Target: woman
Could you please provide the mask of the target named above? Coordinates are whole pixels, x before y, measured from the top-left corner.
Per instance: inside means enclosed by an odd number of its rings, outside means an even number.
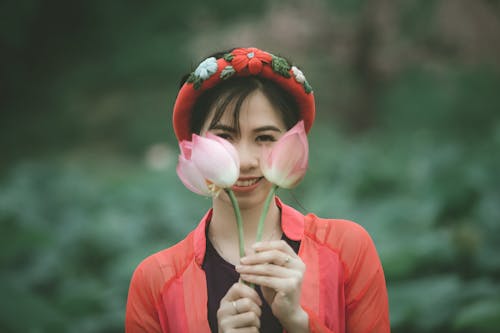
[[[258,221],[267,195],[272,185],[264,177],[258,164],[262,148],[271,146],[301,119],[307,131],[311,128],[315,112],[314,97],[310,86],[301,71],[284,59],[255,48],[238,48],[212,56],[203,61],[181,86],[174,108],[173,120],[175,133],[179,141],[190,140],[192,132],[204,135],[208,132],[228,140],[235,147],[240,159],[240,176],[232,189],[237,197],[244,223],[245,244],[251,244],[243,258],[239,257],[237,232],[233,208],[225,192],[213,198],[213,206],[200,223],[183,241],[144,260],[135,270],[130,286],[126,315],[126,332],[268,332],[389,332],[388,305],[384,274],[372,240],[363,228],[351,221],[319,218],[312,214],[303,215],[275,198],[266,216],[263,241],[254,244]]]

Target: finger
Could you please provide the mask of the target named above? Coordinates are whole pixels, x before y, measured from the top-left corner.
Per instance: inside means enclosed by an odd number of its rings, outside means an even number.
[[[302,262],[298,257],[294,256],[293,257],[286,253],[282,251],[275,249],[267,250],[246,256],[240,259],[240,262],[244,265],[253,265],[258,264],[271,263],[280,266],[289,265],[291,261],[297,262]]]
[[[260,325],[261,308],[254,302],[247,298],[243,298],[236,301],[227,302],[223,302],[219,308],[217,312],[217,316],[219,324],[224,324],[225,328],[232,327],[241,327],[245,325]],[[256,318],[258,319],[257,321],[253,320]]]
[[[231,304],[233,310],[235,314],[239,314],[247,312],[254,312],[259,318],[261,314],[261,307],[255,303],[252,299],[246,298],[242,298],[235,301],[232,301]]]
[[[238,283],[233,284],[226,294],[221,300],[221,306],[223,302],[230,302],[238,300],[242,298],[247,298],[251,300],[259,306],[262,306],[262,301],[256,291],[256,290],[245,284],[241,282],[236,282]]]
[[[248,282],[253,283],[262,287],[267,287],[275,290],[276,291],[284,292],[286,294],[292,293],[295,291],[300,290],[301,286],[301,279],[297,277],[284,278],[280,278],[271,276],[266,276],[246,274],[242,274],[241,277],[244,280]]]
[[[259,252],[271,250],[278,250],[283,252],[293,257],[297,257],[297,254],[295,252],[286,241],[282,240],[275,240],[271,241],[268,241],[258,242],[252,245],[252,248],[257,252]]]
[[[220,319],[219,324],[223,331],[238,329],[240,329],[235,332],[245,332],[245,329],[249,329],[248,332],[258,332],[258,328],[260,328],[260,318],[253,312],[247,312],[239,314],[232,316],[227,316]]]
[[[295,273],[289,268],[273,264],[256,264],[254,265],[236,265],[235,267],[237,272],[241,274],[246,274],[268,276],[272,276],[276,277],[285,278],[289,277]]]

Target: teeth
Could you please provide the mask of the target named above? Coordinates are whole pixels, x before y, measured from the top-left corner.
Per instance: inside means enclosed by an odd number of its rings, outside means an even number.
[[[235,185],[241,187],[245,187],[250,186],[256,183],[259,179],[260,178],[254,178],[256,179],[246,180],[238,180]]]

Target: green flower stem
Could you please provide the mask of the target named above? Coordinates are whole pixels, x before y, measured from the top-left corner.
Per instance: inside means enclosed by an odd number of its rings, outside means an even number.
[[[257,242],[261,241],[263,232],[264,222],[268,212],[272,198],[273,198],[278,188],[278,186],[273,184],[273,185],[269,192],[264,205],[260,218],[258,225],[256,237],[256,242]]]
[[[235,214],[237,225],[238,232],[239,248],[239,253],[240,257],[241,257],[245,256],[244,237],[241,213],[239,207],[238,203],[233,191],[230,189],[225,189],[225,191],[228,195],[231,201]]]

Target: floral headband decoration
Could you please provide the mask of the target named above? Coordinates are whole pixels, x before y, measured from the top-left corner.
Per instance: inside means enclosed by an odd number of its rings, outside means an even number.
[[[305,132],[309,132],[315,117],[315,104],[313,90],[301,70],[294,66],[290,65],[286,59],[256,48],[237,48],[218,59],[210,57],[201,62],[195,70],[191,73],[179,92],[174,106],[173,117],[174,131],[179,141],[190,140],[192,135],[190,127],[191,115],[196,101],[202,93],[233,77],[258,76],[273,81],[295,98],[300,111],[300,119],[304,121]]]

